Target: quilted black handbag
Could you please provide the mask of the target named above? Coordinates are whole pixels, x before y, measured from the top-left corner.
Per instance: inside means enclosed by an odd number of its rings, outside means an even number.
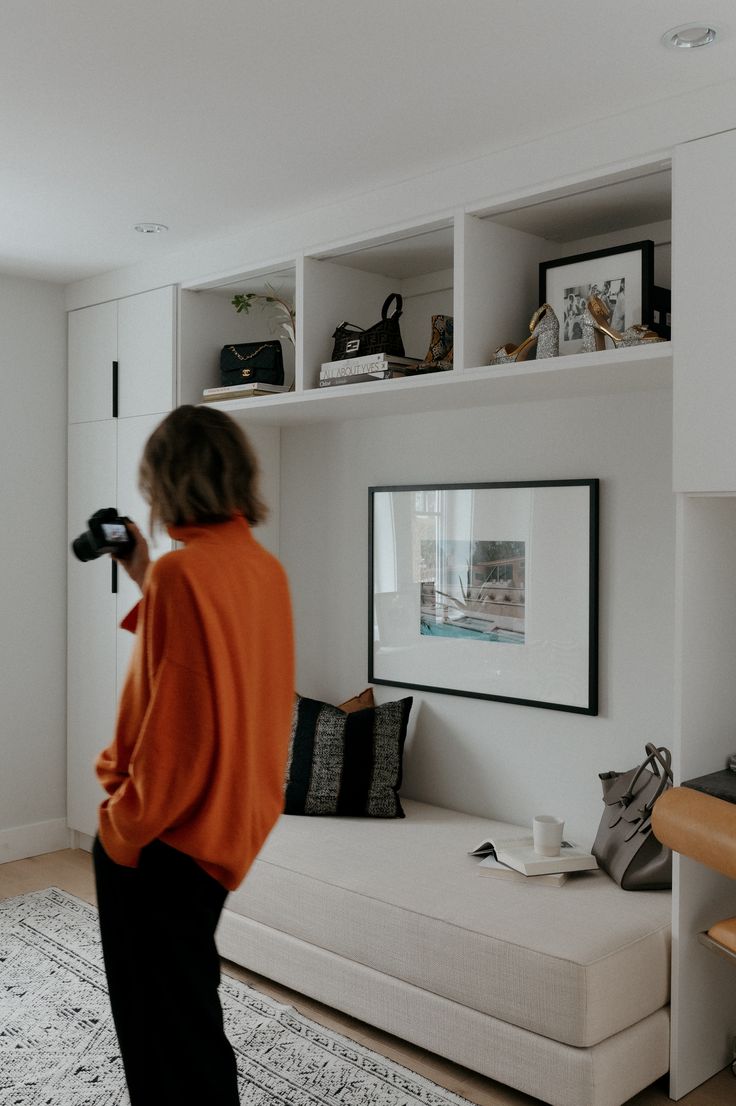
[[[646,759],[637,767],[623,773],[607,772],[600,775],[603,792],[604,810],[592,850],[600,866],[624,890],[651,890],[670,889],[672,880],[671,850],[659,842],[652,832],[651,818],[652,808],[661,794],[672,785],[671,756],[669,749],[646,743]]]
[[[360,356],[383,353],[391,356],[404,357],[405,353],[400,331],[399,322],[402,313],[403,301],[401,294],[393,293],[386,298],[382,308],[380,321],[367,329],[343,321],[333,333],[334,345],[331,360],[340,360]],[[397,301],[393,315],[388,316],[388,310],[393,300]]]
[[[254,342],[228,345],[222,348],[220,359],[220,377],[222,386],[232,386],[253,383],[266,383],[274,385],[283,385],[284,373],[282,347],[279,339],[263,342]]]

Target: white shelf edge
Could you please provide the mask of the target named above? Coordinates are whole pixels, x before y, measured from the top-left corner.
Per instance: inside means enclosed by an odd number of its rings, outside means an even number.
[[[424,236],[439,230],[452,229],[457,212],[456,207],[435,213],[431,218],[418,221],[414,219],[383,227],[381,231],[368,236],[364,233],[341,238],[310,250],[305,250],[305,255],[316,260],[331,260],[375,247]]]
[[[228,290],[233,286],[248,280],[256,279],[296,268],[298,260],[293,256],[256,265],[245,270],[241,268],[211,274],[206,277],[181,283],[180,287],[182,291],[201,292],[219,291]]]
[[[337,420],[466,408],[470,406],[529,402],[670,388],[672,383],[672,343],[666,342],[643,347],[633,347],[590,354],[579,354],[509,365],[430,374],[417,378],[367,382],[267,397],[225,400],[210,405],[239,418],[247,416],[247,421],[284,426]]]

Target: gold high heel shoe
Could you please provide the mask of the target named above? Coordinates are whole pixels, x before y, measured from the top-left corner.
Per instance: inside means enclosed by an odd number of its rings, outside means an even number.
[[[621,333],[610,326],[611,316],[610,309],[599,296],[595,295],[588,299],[582,322],[583,334],[583,352],[592,352],[601,351],[606,348],[605,337],[611,338],[615,348],[633,346],[664,341],[662,337],[643,324],[634,324]]]
[[[547,302],[539,307],[532,317],[529,326],[530,334],[517,348],[508,343],[496,350],[489,363],[493,365],[525,361],[536,346],[536,359],[559,356],[559,322],[553,309]]]

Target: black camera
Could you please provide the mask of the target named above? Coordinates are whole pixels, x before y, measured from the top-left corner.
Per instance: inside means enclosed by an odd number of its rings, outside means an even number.
[[[76,557],[83,562],[95,559],[110,552],[119,558],[125,559],[131,554],[136,541],[125,524],[131,521],[126,517],[119,515],[116,508],[104,508],[95,512],[88,520],[89,529],[74,540],[71,547]]]

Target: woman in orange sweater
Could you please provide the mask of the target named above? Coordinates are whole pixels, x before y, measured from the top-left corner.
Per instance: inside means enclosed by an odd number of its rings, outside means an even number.
[[[134,525],[135,549],[124,565],[144,596],[122,625],[136,633],[134,654],[120,700],[114,741],[99,757],[95,769],[109,797],[102,803],[94,854],[101,935],[111,1003],[132,1106],[235,1105],[239,1102],[234,1054],[226,1037],[217,990],[220,976],[214,933],[228,892],[240,884],[283,808],[283,787],[294,697],[292,620],[287,581],[281,565],[253,538],[251,530],[266,514],[257,489],[257,465],[249,443],[234,420],[210,408],[182,406],[169,415],[147,441],[140,467],[140,486],[151,506],[151,526],[162,523],[183,546],[150,564],[145,539]]]

